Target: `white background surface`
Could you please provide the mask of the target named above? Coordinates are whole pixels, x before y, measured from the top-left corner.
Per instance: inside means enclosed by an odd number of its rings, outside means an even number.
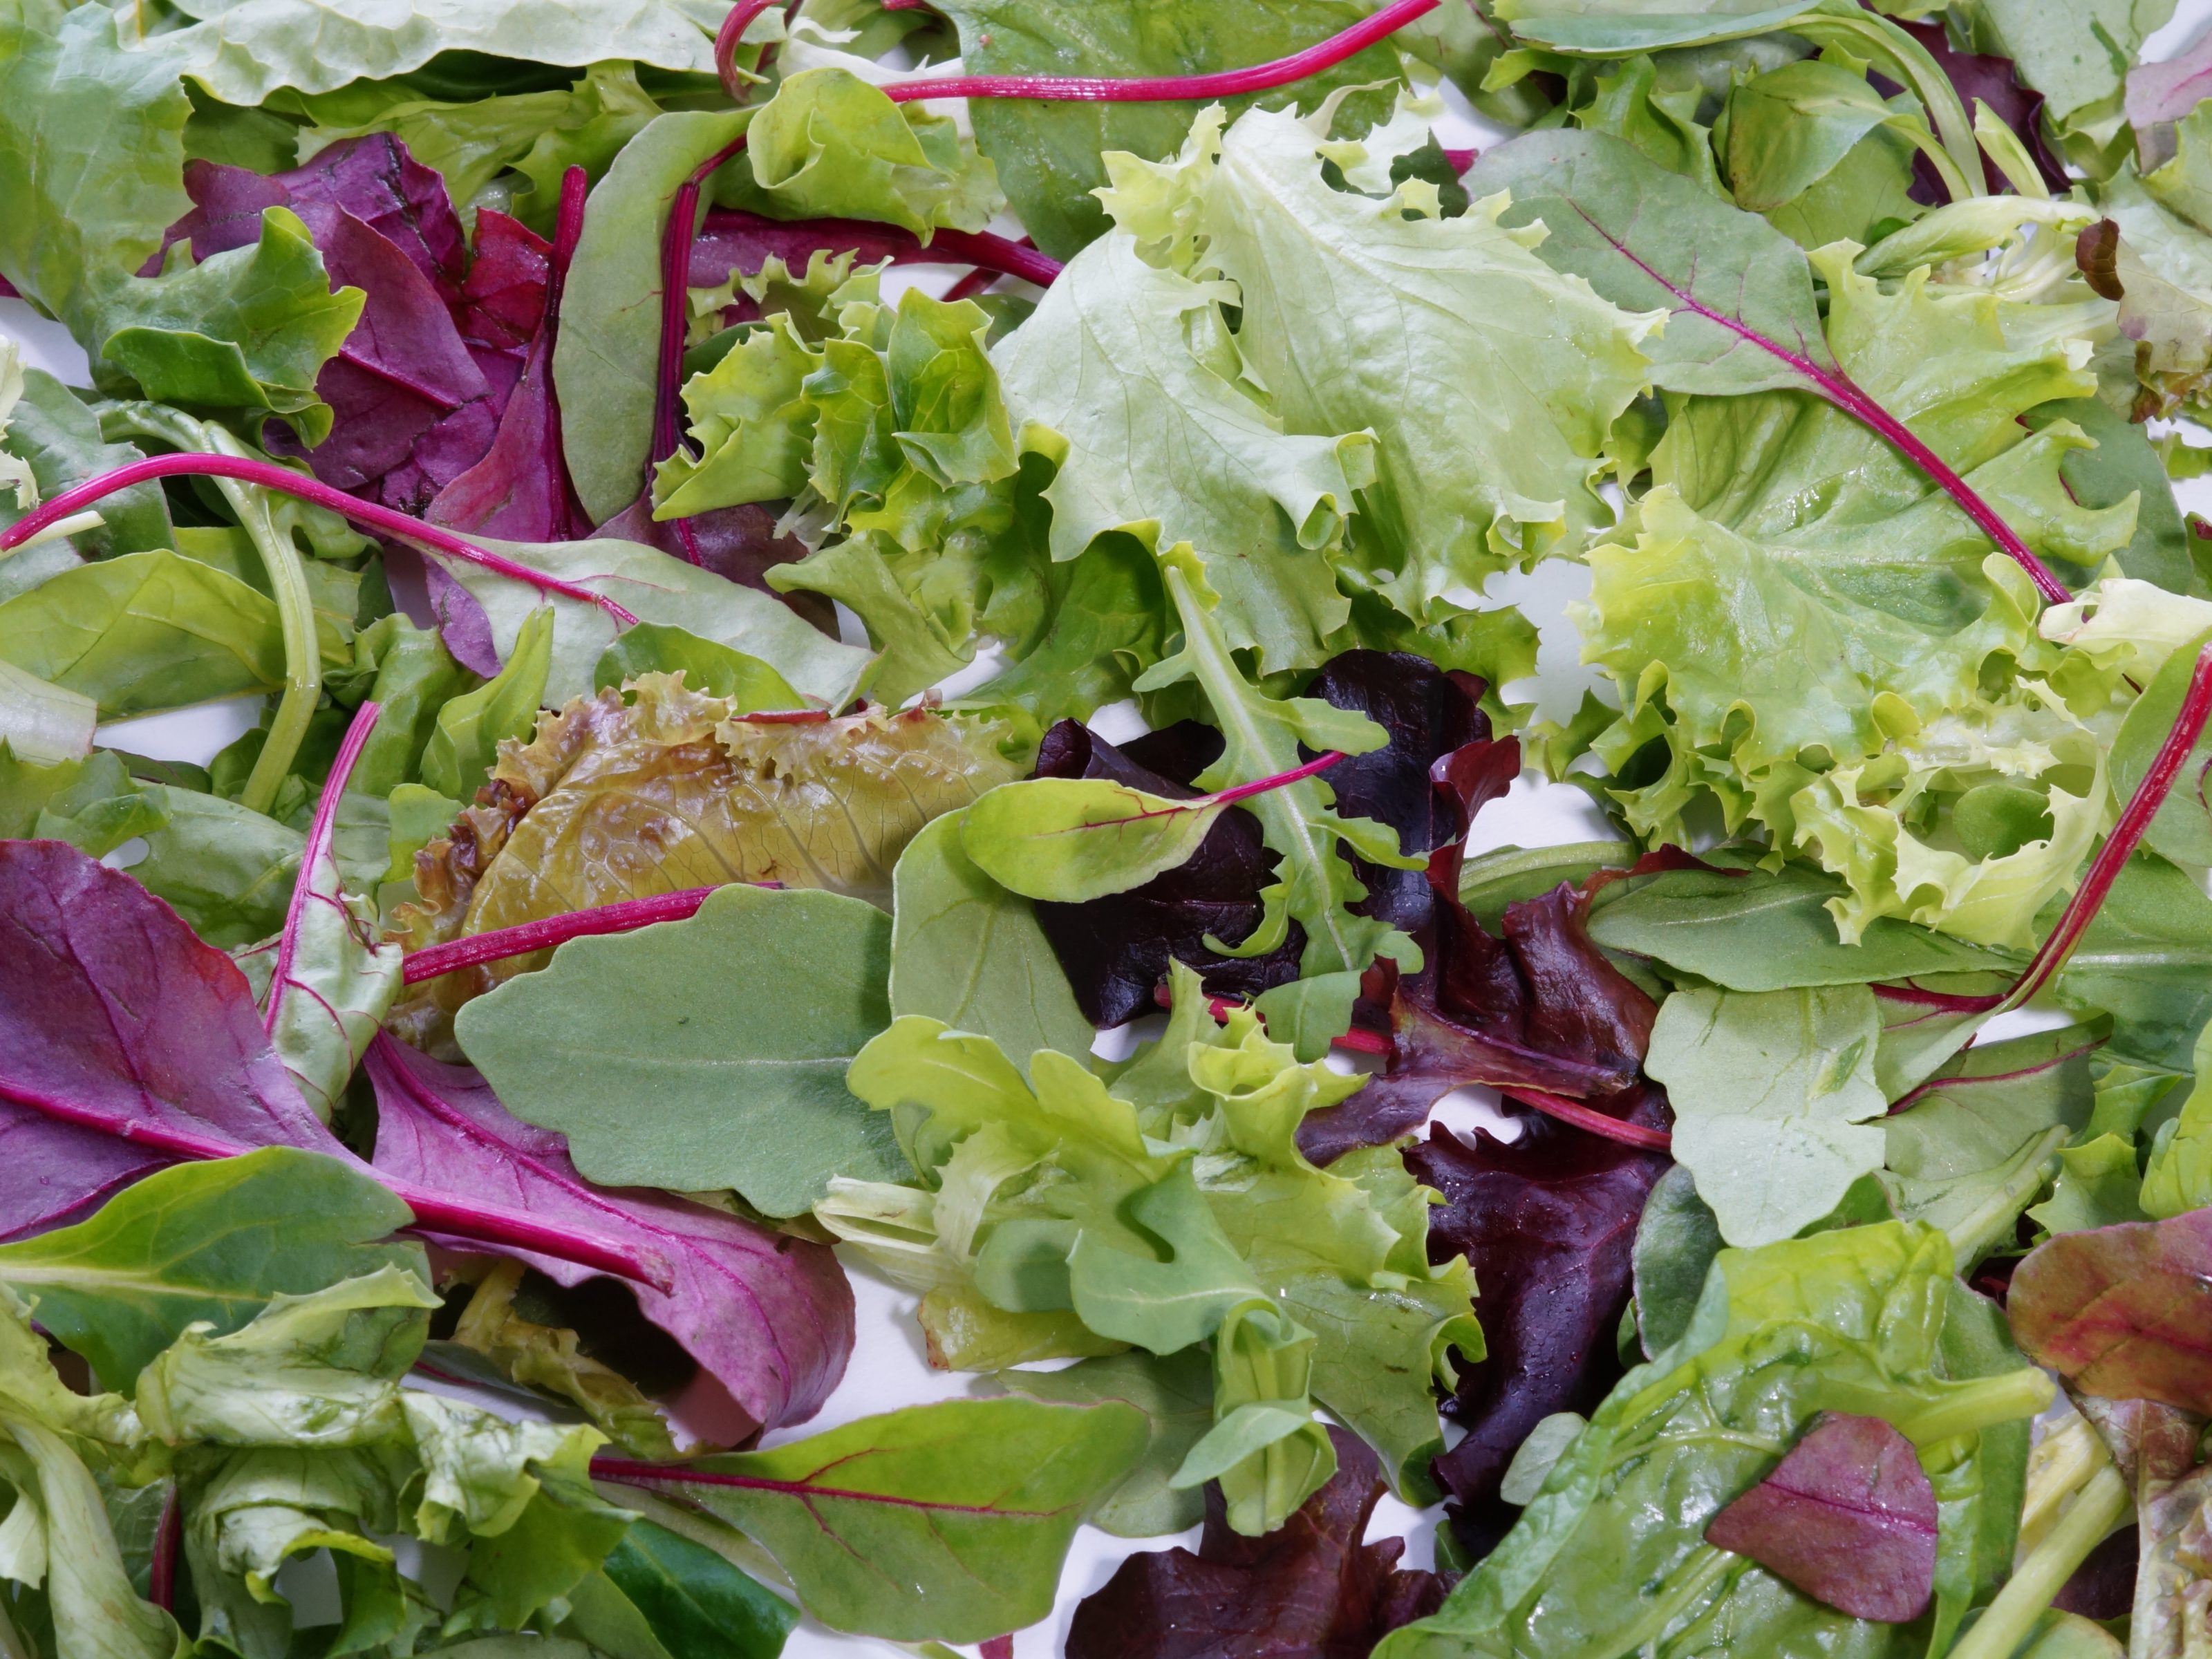
[[[815,1420],[769,1437],[770,1445],[900,1407],[990,1392],[976,1376],[934,1371],[926,1363],[911,1297],[884,1284],[848,1257],[858,1309],[858,1343],[845,1380]],[[1587,570],[1555,562],[1530,574],[1494,578],[1485,592],[1486,605],[1518,604],[1540,629],[1539,675],[1508,688],[1510,701],[1534,700],[1542,716],[1565,719],[1597,678],[1579,661],[1579,643],[1562,607],[1588,591]],[[1503,800],[1484,810],[1469,843],[1474,853],[1506,844],[1539,847],[1608,835],[1607,823],[1579,790],[1525,776]],[[100,737],[149,757],[204,763],[258,720],[258,698],[106,726]],[[1130,1543],[1085,1527],[1071,1551],[1053,1617],[1015,1636],[1016,1659],[1058,1659],[1076,1601],[1102,1586],[1132,1549],[1196,1544],[1196,1533]],[[87,378],[85,360],[65,331],[18,301],[0,301],[0,331],[21,342],[27,362],[79,385]],[[1386,1496],[1376,1512],[1369,1537],[1407,1536],[1406,1565],[1430,1566],[1439,1510],[1416,1511]],[[802,1623],[784,1650],[790,1659],[853,1659],[860,1654],[909,1651],[885,1643],[833,1633],[809,1620]],[[1446,146],[1486,145],[1504,135],[1476,117],[1448,84],[1442,90],[1449,109],[1437,131]],[[2146,57],[2164,58],[2180,49],[2212,16],[2212,0],[2180,0],[2174,21],[2152,38]],[[1437,1116],[1455,1127],[1500,1123],[1493,1092],[1467,1089],[1441,1103]],[[954,267],[902,267],[885,288],[892,294],[911,283],[939,292],[964,272]],[[1143,729],[1130,708],[1104,710],[1094,722],[1109,738],[1127,738]],[[2212,512],[2212,478],[2180,486],[2185,509]],[[1133,1033],[1109,1033],[1100,1048],[1122,1053]],[[2009,1018],[2026,1029],[2047,1022],[2032,1012]]]

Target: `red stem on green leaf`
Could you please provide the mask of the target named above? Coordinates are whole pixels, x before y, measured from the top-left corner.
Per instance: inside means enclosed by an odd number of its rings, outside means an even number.
[[[179,1486],[173,1479],[165,1492],[150,1551],[148,1596],[149,1602],[166,1612],[174,1612],[176,1601],[177,1571],[182,1547],[182,1522]]]
[[[653,1486],[665,1484],[706,1486],[765,1492],[812,1499],[842,1499],[891,1507],[963,1515],[1000,1516],[1011,1513],[1004,1505],[963,1504],[824,1486],[811,1480],[791,1481],[710,1471],[680,1463],[654,1463],[596,1455],[590,1462],[592,1477],[619,1484]]]
[[[403,981],[411,985],[463,969],[550,949],[571,939],[628,932],[659,922],[684,920],[694,915],[715,888],[702,887],[577,910],[470,936],[413,951],[405,957]]]
[[[264,1030],[275,1034],[286,988],[291,984],[299,936],[310,902],[335,904],[346,925],[352,925],[352,917],[344,911],[343,898],[315,892],[315,870],[331,846],[339,802],[360,756],[375,729],[381,705],[368,700],[358,707],[325,779],[301,854],[264,1010]]]
[[[1942,1007],[1960,1013],[1993,1012],[2021,1006],[2045,988],[2060,972],[2089,927],[2158,812],[2212,715],[2212,644],[2200,650],[2179,713],[2152,763],[2095,858],[2084,881],[2011,990],[1984,997],[1948,998],[1909,987],[1875,986],[1876,994],[1890,1000]]]
[[[1671,297],[1674,308],[1704,319],[1776,357],[1823,398],[1869,427],[1929,476],[1990,539],[2026,572],[2047,602],[2063,605],[2074,596],[1981,495],[1901,422],[1853,382],[1839,368],[1832,371],[1733,318],[1703,304],[1689,289],[1674,283],[1577,206],[1589,228]]]
[[[0,554],[15,550],[54,525],[124,489],[149,480],[193,476],[229,478],[302,500],[337,514],[380,535],[418,544],[436,553],[476,565],[547,593],[556,594],[595,606],[623,626],[635,625],[639,618],[614,600],[589,588],[541,573],[401,512],[355,497],[320,482],[270,462],[218,454],[183,452],[136,460],[63,491],[0,533]]]

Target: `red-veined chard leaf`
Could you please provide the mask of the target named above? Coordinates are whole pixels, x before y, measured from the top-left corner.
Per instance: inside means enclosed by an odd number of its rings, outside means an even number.
[[[2032,1251],[2014,1272],[2006,1304],[2015,1338],[2031,1358],[2058,1372],[2076,1392],[2107,1398],[2152,1400],[2202,1413],[2212,1412],[2212,1372],[2204,1358],[2212,1348],[2212,1210],[2196,1210],[2158,1222],[2127,1223],[2054,1236]]]
[[[1117,1486],[1143,1453],[1148,1436],[1142,1412],[1116,1401],[1084,1408],[1002,1399],[949,1401],[869,1418],[772,1450],[714,1456],[682,1466],[594,1460],[599,1478],[668,1490],[740,1528],[769,1553],[791,1578],[807,1609],[836,1628],[900,1640],[980,1641],[1033,1623],[1049,1611],[1066,1549],[1079,1521]]]

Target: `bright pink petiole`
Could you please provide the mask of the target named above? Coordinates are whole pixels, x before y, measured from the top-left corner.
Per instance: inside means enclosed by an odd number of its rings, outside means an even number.
[[[639,618],[616,601],[586,586],[546,574],[392,508],[364,501],[274,463],[219,454],[183,452],[133,461],[60,492],[0,533],[0,554],[15,550],[56,524],[82,512],[110,495],[147,480],[196,476],[229,478],[292,496],[325,508],[379,534],[411,543],[526,584],[542,592],[553,593],[592,605],[623,626],[634,625]]]
[[[577,910],[466,937],[410,952],[405,958],[402,979],[410,985],[464,969],[550,949],[572,939],[627,932],[663,921],[684,920],[694,915],[715,888],[701,887]]]
[[[2135,791],[2062,916],[2009,992],[1975,997],[1952,997],[1910,987],[1875,986],[1875,994],[1887,1000],[1934,1007],[1961,1014],[2018,1008],[2046,987],[2065,966],[2151,824],[2212,716],[2212,644],[2199,652],[2179,713],[2146,775]]]

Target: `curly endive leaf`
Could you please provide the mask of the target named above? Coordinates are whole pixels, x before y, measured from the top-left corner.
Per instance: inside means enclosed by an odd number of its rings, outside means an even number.
[[[410,948],[612,902],[733,882],[768,882],[854,895],[889,908],[892,870],[906,844],[926,823],[1021,775],[1029,757],[1013,724],[1001,720],[873,708],[846,717],[732,717],[731,702],[690,692],[678,676],[645,675],[625,691],[611,688],[542,717],[532,743],[505,745],[485,797],[496,804],[468,808],[448,838],[432,842],[417,859],[416,881],[423,902],[401,912]],[[534,959],[524,958],[448,976],[425,988],[447,1009]],[[402,1010],[402,1030],[428,1035],[441,1022],[421,996]]]

